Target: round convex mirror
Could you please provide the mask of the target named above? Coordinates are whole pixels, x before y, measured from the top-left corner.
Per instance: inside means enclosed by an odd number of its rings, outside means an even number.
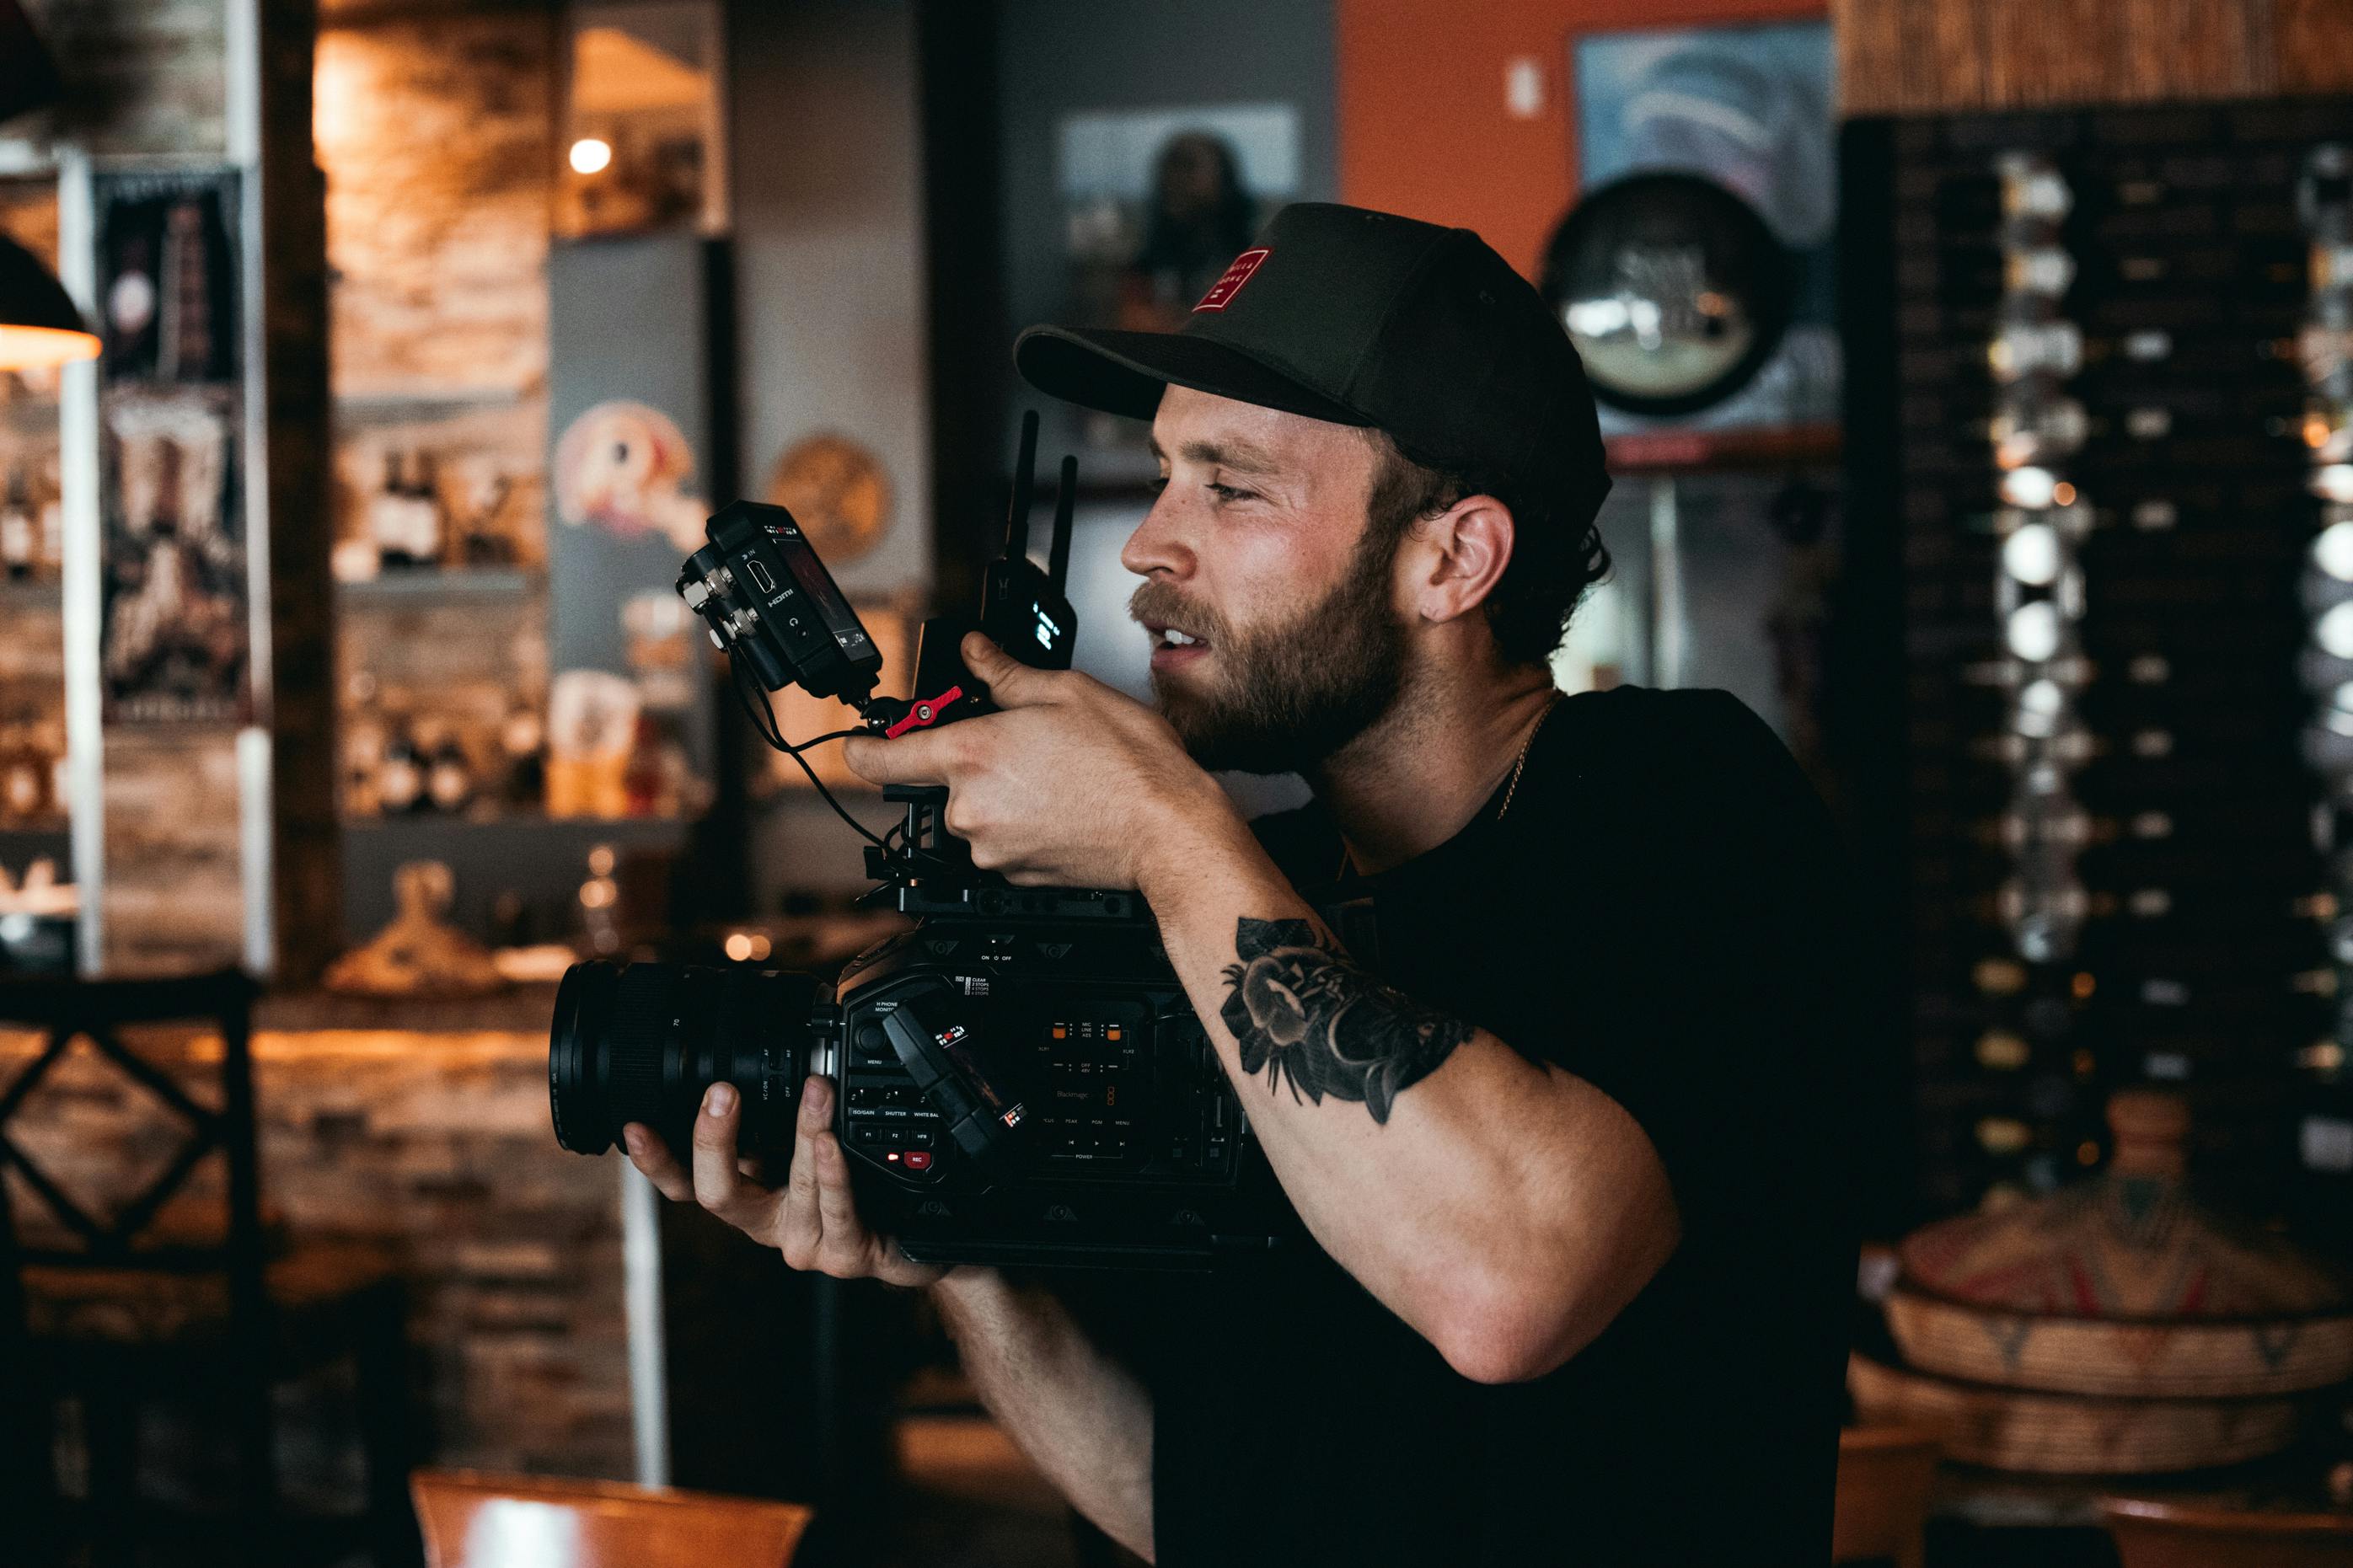
[[[1754,209],[1719,184],[1687,173],[1651,172],[1631,175],[1599,188],[1574,207],[1555,232],[1547,250],[1541,289],[1574,341],[1598,399],[1630,413],[1656,416],[1695,413],[1730,397],[1757,374],[1778,343],[1789,320],[1794,284],[1789,255]]]

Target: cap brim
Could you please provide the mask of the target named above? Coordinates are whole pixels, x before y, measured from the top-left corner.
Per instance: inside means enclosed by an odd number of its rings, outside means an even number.
[[[1016,342],[1016,368],[1029,384],[1047,395],[1090,408],[1145,420],[1153,418],[1165,386],[1174,384],[1242,402],[1339,424],[1363,426],[1373,423],[1348,406],[1316,392],[1230,345],[1197,335],[1039,326],[1026,330]]]

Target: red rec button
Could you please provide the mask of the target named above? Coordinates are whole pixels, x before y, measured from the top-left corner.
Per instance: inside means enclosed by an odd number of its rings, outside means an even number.
[[[903,1166],[907,1169],[919,1172],[928,1170],[933,1163],[933,1152],[922,1150],[911,1150],[903,1152],[900,1157]]]

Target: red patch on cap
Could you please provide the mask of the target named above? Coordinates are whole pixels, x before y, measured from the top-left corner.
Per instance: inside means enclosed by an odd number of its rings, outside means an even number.
[[[1255,247],[1243,252],[1235,258],[1225,272],[1211,287],[1193,310],[1197,312],[1206,310],[1222,310],[1270,255],[1268,247]]]

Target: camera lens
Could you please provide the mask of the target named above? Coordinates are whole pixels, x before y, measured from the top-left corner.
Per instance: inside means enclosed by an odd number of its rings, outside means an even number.
[[[786,972],[598,961],[573,965],[560,984],[551,1031],[549,1073],[553,1117],[558,1143],[578,1153],[599,1154],[620,1142],[624,1123],[646,1122],[682,1156],[702,1094],[716,1081],[733,1083],[744,1098],[739,1148],[748,1153],[780,1155],[790,1151],[800,1088],[808,1068],[819,990],[815,977]]]

